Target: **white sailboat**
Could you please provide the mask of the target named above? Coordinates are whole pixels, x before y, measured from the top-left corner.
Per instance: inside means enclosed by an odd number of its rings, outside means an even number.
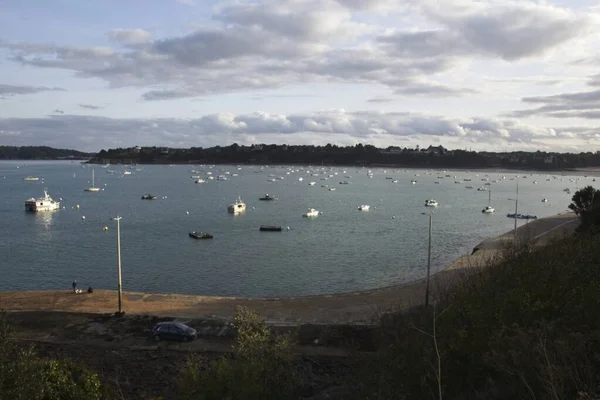
[[[84,189],[85,191],[90,192],[96,192],[100,191],[100,188],[96,187],[95,186],[95,182],[94,169],[92,169],[92,186]]]
[[[483,210],[482,208],[482,213],[490,214],[495,212],[495,210],[492,206],[491,208],[491,188],[488,192],[489,196],[488,197],[488,206],[486,206]]]

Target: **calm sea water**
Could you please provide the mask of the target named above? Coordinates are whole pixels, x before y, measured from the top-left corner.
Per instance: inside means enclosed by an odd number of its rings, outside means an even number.
[[[440,204],[433,215],[433,270],[447,266],[454,258],[467,253],[482,240],[510,230],[515,222],[505,214],[514,210],[517,172],[447,171],[372,169],[374,177],[368,178],[367,169],[315,167],[207,166],[138,166],[131,175],[123,175],[124,166],[110,166],[111,174],[104,168],[67,162],[11,162],[0,162],[0,290],[23,290],[69,288],[72,280],[77,280],[81,287],[115,288],[117,268],[116,246],[117,238],[116,222],[110,217],[121,215],[123,288],[134,291],[241,296],[292,296],[353,291],[406,282],[423,277],[426,273],[428,221],[429,208],[423,206],[425,199],[435,198]],[[548,176],[544,174],[519,172],[519,212],[547,216],[566,210],[571,196],[561,191],[567,187],[574,189],[593,183],[591,177]],[[63,210],[50,213],[25,213],[24,199],[42,196],[45,187],[55,199],[62,198]],[[481,214],[481,209],[488,204],[488,193],[476,191],[486,177],[500,181],[492,184],[492,205],[497,209],[494,215]],[[244,215],[233,216],[225,210],[239,195],[248,204],[248,211]],[[190,175],[205,175],[210,170],[214,176],[231,172],[227,181],[211,180],[204,184],[195,184]],[[208,231],[214,235],[214,240],[195,240],[187,237],[190,230]],[[261,224],[290,226],[282,232],[258,232]],[[301,217],[309,206],[324,213],[314,220]],[[101,192],[92,193],[82,190],[91,185],[92,168]],[[267,202],[257,200],[266,193],[279,197],[277,201]],[[160,198],[154,201],[140,200],[147,192]],[[361,212],[356,209],[361,204],[371,205],[371,211]],[[44,178],[38,182],[23,181],[29,175]],[[284,179],[269,183],[270,174]],[[465,178],[471,178],[472,182],[454,183]],[[320,186],[329,184],[335,191]],[[338,184],[346,179],[349,185]]]

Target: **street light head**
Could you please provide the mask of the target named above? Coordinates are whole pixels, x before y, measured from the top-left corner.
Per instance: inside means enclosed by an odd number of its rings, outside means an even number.
[[[117,221],[122,219],[122,217],[119,216],[111,218],[113,220]]]

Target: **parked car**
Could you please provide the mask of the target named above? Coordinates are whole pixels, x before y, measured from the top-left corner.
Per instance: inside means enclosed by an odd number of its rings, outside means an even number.
[[[182,323],[178,322],[160,322],[155,325],[152,330],[152,335],[155,341],[166,340],[172,340],[187,341],[191,340],[196,339],[197,335],[197,331],[194,329]]]

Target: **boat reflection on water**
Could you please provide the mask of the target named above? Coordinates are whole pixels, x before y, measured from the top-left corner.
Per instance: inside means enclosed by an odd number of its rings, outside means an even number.
[[[36,225],[40,225],[44,227],[45,230],[50,230],[51,227],[53,222],[54,214],[56,212],[46,212],[44,213],[39,213],[31,214],[36,220]]]

